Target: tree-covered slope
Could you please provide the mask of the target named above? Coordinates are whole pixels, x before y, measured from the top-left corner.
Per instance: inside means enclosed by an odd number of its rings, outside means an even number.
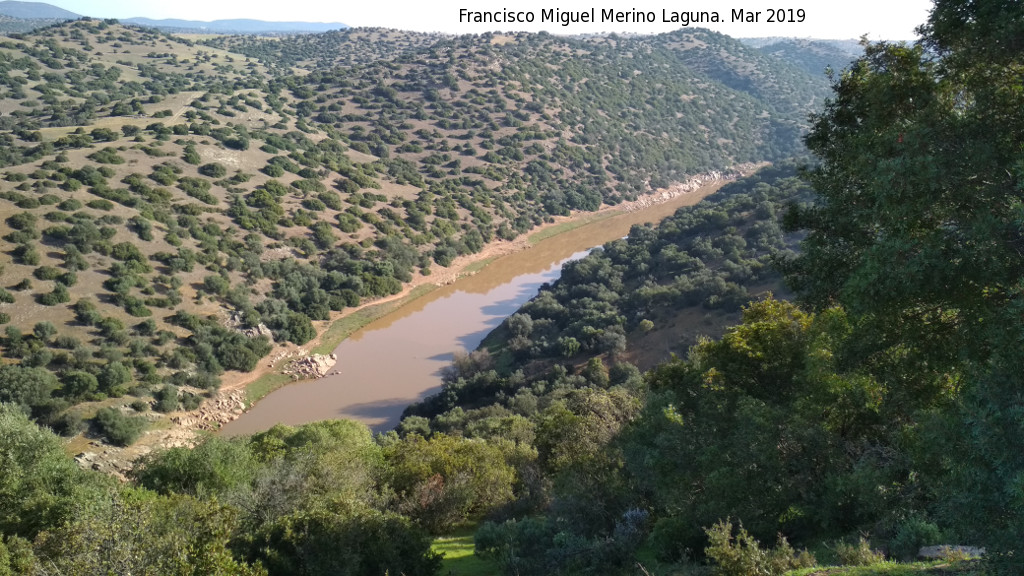
[[[284,72],[293,67],[307,70],[318,68],[348,67],[384,60],[392,60],[401,55],[416,52],[450,36],[442,34],[420,33],[381,28],[349,28],[327,32],[275,39],[270,39],[249,35],[233,35],[216,37],[204,41],[208,45],[254,58],[271,67],[277,68]]]
[[[738,322],[742,305],[771,291],[785,290],[773,263],[790,254],[796,237],[784,234],[779,223],[788,205],[807,201],[812,190],[797,176],[794,164],[767,168],[725,187],[696,206],[683,208],[656,225],[634,226],[627,238],[608,243],[580,260],[564,265],[561,277],[510,317],[486,339],[481,349],[458,361],[446,375],[442,392],[408,408],[401,429],[485,434],[500,428],[501,419],[515,415],[529,418],[573,389],[624,385],[637,386],[639,373],[633,362],[650,368],[686,351],[704,337],[720,337],[725,326]]]
[[[842,49],[830,43],[810,41],[788,40],[764,46],[760,50],[782,60],[791,62],[813,74],[823,74],[828,68],[838,72],[846,68],[860,55],[860,51],[855,52]]]
[[[782,267],[803,308],[773,299],[747,305],[740,324],[645,375],[644,386],[628,379],[628,371],[591,358],[574,378],[569,367],[556,367],[541,388],[522,373],[508,379],[480,375],[485,355],[470,356],[456,365],[475,376],[455,379],[419,409],[426,417],[409,417],[402,427],[410,432],[461,429],[470,434],[525,435],[526,425],[487,421],[533,406],[538,460],[554,487],[543,517],[525,514],[483,525],[477,534],[477,552],[497,558],[508,572],[569,574],[627,569],[642,541],[663,562],[707,555],[716,574],[779,574],[811,560],[797,558],[783,536],[795,544],[833,541],[828,550],[849,562],[870,561],[872,545],[895,560],[912,559],[923,545],[958,542],[986,548],[976,569],[988,574],[1021,573],[1022,514],[1020,480],[1024,468],[1018,447],[1022,435],[1020,198],[1022,189],[1020,40],[1024,14],[1017,3],[977,4],[938,0],[918,45],[875,43],[835,81],[834,96],[816,117],[806,143],[821,161],[807,174],[816,200],[787,212],[787,228],[807,231],[797,255]],[[513,316],[506,329],[532,335],[535,319]],[[773,554],[754,548],[751,534],[766,545],[780,535]],[[629,403],[631,389],[645,407]],[[608,267],[596,277],[617,277]]]
[[[558,281],[544,288],[486,340],[486,344],[521,361],[549,358],[571,358],[581,353],[587,356],[611,352],[645,358],[647,366],[667,359],[669,351],[681,355],[703,335],[718,336],[722,326],[735,323],[741,306],[763,292],[785,290],[774,263],[792,253],[796,237],[783,234],[779,220],[789,204],[808,201],[812,190],[798,178],[792,163],[779,167],[765,168],[752,176],[726,186],[696,206],[679,210],[676,214],[654,225],[634,226],[627,239],[611,242],[580,260],[565,265]],[[659,357],[637,349],[655,345],[663,351]],[[665,334],[660,331],[665,327],[678,328]],[[626,336],[636,341],[630,347]],[[678,341],[663,341],[674,336]]]

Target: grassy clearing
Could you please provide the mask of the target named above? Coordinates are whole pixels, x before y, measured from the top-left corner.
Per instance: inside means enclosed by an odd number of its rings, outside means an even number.
[[[285,385],[292,382],[291,376],[279,373],[268,373],[257,379],[246,386],[246,394],[247,404],[252,404]]]
[[[598,222],[622,213],[618,211],[609,211],[591,215],[546,228],[529,236],[528,242],[533,245],[547,239],[583,226]]]
[[[460,274],[460,277],[474,274],[482,270],[494,261],[498,257],[490,257],[467,265]]]
[[[438,286],[432,285],[421,285],[413,290],[404,298],[367,307],[333,322],[320,339],[320,344],[313,348],[312,353],[319,354],[331,354],[339,344],[353,333],[370,323],[403,306],[435,290]]]
[[[447,576],[492,576],[498,573],[498,566],[492,561],[486,560],[475,556],[474,537],[475,527],[468,527],[460,530],[451,535],[436,538],[432,546],[432,551],[444,554],[441,573]]]

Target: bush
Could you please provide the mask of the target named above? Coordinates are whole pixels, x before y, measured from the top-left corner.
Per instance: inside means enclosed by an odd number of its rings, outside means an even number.
[[[785,538],[780,535],[775,549],[767,550],[760,548],[759,543],[740,525],[734,540],[732,523],[728,520],[717,522],[712,528],[706,529],[709,544],[705,551],[706,555],[716,563],[714,574],[718,576],[746,576],[755,575],[776,576],[793,569],[812,567],[816,564],[814,557],[806,551],[796,554]]]
[[[660,518],[656,523],[648,539],[648,543],[658,559],[665,562],[676,562],[687,558],[696,559],[698,554],[702,554],[707,541],[706,535],[694,521],[685,518],[675,517]]]
[[[146,428],[146,420],[142,417],[126,415],[116,408],[108,407],[98,411],[94,420],[99,430],[111,443],[121,446],[128,446],[134,443]]]
[[[167,384],[155,394],[157,402],[154,408],[157,412],[168,413],[177,410],[179,402],[178,399],[178,388],[170,384]]]
[[[939,544],[942,538],[941,532],[935,524],[919,518],[911,518],[902,523],[897,530],[896,534],[889,544],[890,556],[903,560],[912,560],[916,558],[920,547]]]
[[[318,194],[317,197],[326,207],[340,211],[343,207],[340,197],[337,193],[330,191],[326,191]]]
[[[59,269],[51,266],[42,266],[37,268],[33,271],[33,275],[38,279],[48,281],[56,279],[63,272]]]
[[[876,564],[885,560],[884,554],[878,551],[872,550],[870,544],[864,537],[860,537],[857,544],[849,544],[845,542],[839,542],[834,546],[834,550],[838,558],[840,564],[846,566],[864,566]]]
[[[64,437],[72,437],[84,431],[87,427],[86,423],[79,414],[72,412],[65,412],[52,421],[50,425],[54,432]]]
[[[21,244],[12,252],[18,262],[25,265],[34,266],[39,265],[40,258],[39,254],[32,244]]]
[[[95,200],[91,200],[85,204],[86,206],[97,210],[108,211],[112,210],[114,208],[114,204],[110,201],[105,199],[97,199]]]
[[[397,505],[398,511],[418,521],[421,526],[436,533],[441,533],[471,518],[483,515],[512,501],[513,495],[514,470],[505,460],[500,448],[480,441],[439,434],[427,440],[419,436],[409,436],[387,448],[387,458],[390,466],[388,482],[401,496]]]
[[[226,167],[218,163],[209,163],[201,166],[198,170],[200,174],[213,178],[223,178],[227,173]]]
[[[56,284],[52,292],[40,295],[37,296],[37,301],[41,304],[47,306],[53,306],[70,301],[70,296],[66,286],[60,283]]]
[[[111,147],[107,147],[96,151],[86,156],[90,159],[102,164],[121,164],[125,163],[125,159],[118,155],[116,149]]]
[[[252,545],[255,558],[263,562],[270,574],[329,574],[340,573],[339,568],[344,567],[344,573],[353,576],[376,576],[386,574],[436,574],[440,572],[441,556],[430,549],[431,538],[418,526],[407,518],[389,511],[384,512],[352,506],[336,506],[330,510],[316,510],[301,512],[282,518],[255,535]]]
[[[198,409],[202,402],[202,396],[189,393],[183,395],[181,403],[184,410],[189,411]]]
[[[75,199],[67,199],[58,204],[57,208],[64,211],[76,211],[82,208],[83,204],[79,200]]]

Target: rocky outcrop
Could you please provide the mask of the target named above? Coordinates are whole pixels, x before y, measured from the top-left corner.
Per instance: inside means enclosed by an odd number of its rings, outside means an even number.
[[[717,182],[734,180],[745,173],[753,170],[754,165],[744,164],[731,170],[721,171],[713,171],[693,176],[682,182],[677,182],[666,188],[653,191],[649,194],[641,196],[636,200],[622,204],[622,208],[627,212],[643,210],[668,201],[675,197],[695,191],[706,185]]]
[[[250,338],[257,338],[261,336],[266,336],[272,342],[274,342],[273,332],[264,324],[260,323],[254,327],[244,328],[244,320],[242,316],[239,312],[228,313],[228,317],[224,324],[227,328],[232,329]]]
[[[115,476],[122,479],[126,478],[126,474],[130,469],[130,465],[111,458],[110,451],[102,449],[102,444],[97,443],[89,447],[99,450],[98,452],[86,451],[75,456],[75,460],[81,468],[94,470]]]
[[[623,208],[628,212],[643,210],[652,206],[666,202],[680,195],[694,191],[707,184],[723,179],[723,175],[716,171],[694,176],[683,182],[675,183],[667,188],[657,190],[649,194],[641,196],[635,201],[624,203]]]
[[[291,376],[293,380],[320,378],[329,374],[337,360],[336,354],[325,355],[315,354],[302,357],[291,362],[283,369],[283,373]]]
[[[185,428],[199,430],[217,430],[223,425],[236,419],[245,412],[245,390],[234,390],[227,392],[222,392],[205,402],[197,409],[172,418],[174,423]]]
[[[918,558],[931,560],[946,559],[953,557],[968,558],[977,558],[985,555],[985,549],[973,546],[951,545],[939,545],[935,546],[921,547],[918,553]]]
[[[89,441],[87,450],[79,453],[75,458],[76,463],[84,469],[89,469],[105,473],[125,481],[138,459],[149,454],[156,450],[178,447],[194,447],[201,437],[193,430],[177,427],[166,429],[149,430],[144,433],[143,438],[139,443],[126,447],[111,446],[97,439]]]
[[[240,332],[244,335],[250,338],[257,338],[261,336],[266,336],[272,343],[274,340],[273,333],[264,323],[260,323],[255,327],[244,329],[240,329]]]

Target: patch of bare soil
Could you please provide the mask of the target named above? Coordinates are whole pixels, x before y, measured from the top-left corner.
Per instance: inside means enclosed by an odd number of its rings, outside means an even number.
[[[155,451],[176,447],[192,447],[200,441],[204,434],[217,430],[224,424],[238,418],[245,410],[245,390],[223,390],[201,404],[196,410],[176,412],[166,415],[147,413],[147,417],[153,420],[150,427],[136,443],[127,447],[112,446],[100,440],[81,437],[72,442],[76,452],[75,460],[81,466],[110,474],[124,480],[138,459]]]

